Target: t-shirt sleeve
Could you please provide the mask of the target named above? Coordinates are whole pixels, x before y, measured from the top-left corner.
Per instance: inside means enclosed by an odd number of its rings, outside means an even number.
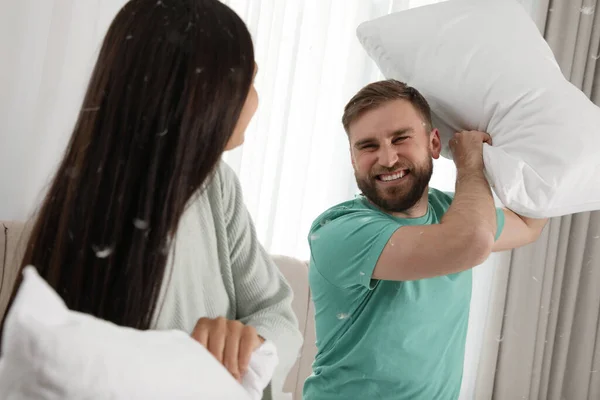
[[[309,236],[309,243],[311,251],[311,268],[316,268],[319,274],[333,285],[342,288],[347,288],[359,285],[369,289],[372,289],[372,274],[379,258],[390,237],[401,226],[392,219],[369,210],[349,213],[330,220],[324,218],[314,223]]]
[[[505,218],[504,209],[500,208],[496,208],[496,211],[497,229],[495,238],[496,242],[499,238],[503,230],[505,222]]]

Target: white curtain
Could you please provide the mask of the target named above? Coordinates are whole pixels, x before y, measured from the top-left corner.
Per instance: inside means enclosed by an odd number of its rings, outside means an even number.
[[[350,198],[357,193],[351,165],[347,138],[341,124],[343,108],[352,95],[369,82],[383,78],[374,63],[369,59],[356,38],[355,30],[361,22],[398,10],[439,2],[439,0],[315,0],[293,1],[267,0],[223,0],[246,21],[254,39],[259,70],[256,85],[261,101],[258,112],[246,135],[244,146],[225,155],[225,160],[236,170],[242,182],[246,203],[254,219],[261,241],[272,252],[308,259],[309,251],[306,237],[313,220],[330,206]],[[433,185],[444,190],[453,190],[455,171],[452,161],[442,160],[436,163]]]
[[[0,193],[0,219],[24,219],[30,214],[53,169],[60,158],[74,124],[102,38],[111,20],[125,1],[121,0],[0,0]]]
[[[254,39],[259,70],[256,85],[261,101],[258,113],[247,132],[244,146],[225,155],[225,159],[237,172],[241,180],[247,205],[255,221],[260,240],[270,252],[307,259],[309,255],[306,236],[312,221],[327,208],[358,194],[351,167],[347,140],[340,121],[344,105],[365,84],[383,78],[375,65],[367,56],[356,39],[355,30],[359,23],[388,13],[442,1],[434,0],[224,0],[247,22]],[[111,20],[126,0],[0,0],[0,178],[0,220],[26,218],[35,205],[69,137],[102,38]],[[489,262],[475,270],[474,286],[462,398],[471,400],[489,297],[492,267],[501,259],[493,256]],[[450,191],[454,189],[455,169],[451,160],[442,159],[436,162],[431,186]]]

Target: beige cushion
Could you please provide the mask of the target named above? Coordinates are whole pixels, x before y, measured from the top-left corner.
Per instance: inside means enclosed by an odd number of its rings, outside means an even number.
[[[299,327],[303,335],[304,340],[299,357],[289,374],[284,386],[284,392],[293,394],[293,398],[298,400],[302,399],[302,391],[304,382],[308,376],[312,373],[312,364],[316,355],[314,313],[314,308],[310,297],[310,293],[308,281],[308,263],[293,258],[282,256],[273,256],[273,259],[291,286],[294,293],[294,299],[292,305],[293,309],[297,316],[299,323]]]
[[[25,226],[23,222],[7,221],[2,221],[0,224],[0,264],[1,268],[0,275],[0,280],[1,284],[0,291],[0,319],[3,318],[12,290],[14,284],[17,277],[20,264],[26,244],[26,239],[24,234]]]

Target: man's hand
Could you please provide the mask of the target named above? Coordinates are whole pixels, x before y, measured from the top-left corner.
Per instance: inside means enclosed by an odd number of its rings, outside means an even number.
[[[222,317],[214,319],[204,318],[199,319],[191,335],[196,340],[208,349],[217,360],[224,365],[236,380],[240,381],[247,371],[252,352],[264,342],[264,339],[259,336],[254,328],[234,320],[228,320]]]
[[[453,138],[449,142],[450,149],[453,155],[453,159],[456,165],[457,169],[469,169],[482,170],[484,166],[483,159],[483,143],[492,144],[492,139],[490,135],[486,133],[477,131],[462,131],[454,134]]]

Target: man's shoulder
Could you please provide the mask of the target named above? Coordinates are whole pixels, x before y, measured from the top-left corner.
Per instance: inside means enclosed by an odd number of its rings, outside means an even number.
[[[367,217],[372,214],[379,214],[380,212],[366,204],[365,199],[361,196],[357,196],[356,198],[334,205],[319,215],[314,221],[311,227],[311,232],[332,222],[341,219],[347,219],[355,217],[364,218],[362,217]]]

